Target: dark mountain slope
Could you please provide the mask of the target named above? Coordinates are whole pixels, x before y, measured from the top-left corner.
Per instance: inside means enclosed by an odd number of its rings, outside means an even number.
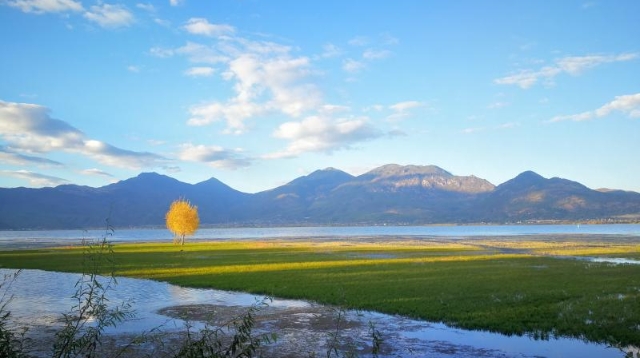
[[[248,203],[245,209],[246,220],[263,222],[267,221],[272,223],[283,222],[295,223],[308,221],[310,213],[309,209],[316,201],[325,199],[336,187],[353,180],[354,176],[333,168],[327,168],[322,170],[318,170],[306,176],[300,177],[282,186],[255,194]]]
[[[232,189],[216,180],[195,185],[186,184],[169,177],[154,173],[143,173],[136,177],[98,188],[64,185],[53,188],[31,189],[20,188],[14,189],[0,189],[0,214],[2,218],[0,229],[46,228],[51,229],[101,227],[105,226],[107,217],[111,224],[118,227],[139,226],[155,226],[164,224],[164,216],[172,201],[179,198],[184,198],[202,207],[201,211],[205,223],[229,222],[228,210],[233,203],[241,204],[246,195]]]
[[[508,181],[498,186],[494,191],[477,202],[474,209],[480,221],[560,220],[579,220],[614,216],[632,212],[640,213],[640,194],[636,193],[603,192],[590,189],[580,183],[560,178],[547,179],[531,171],[527,171]]]

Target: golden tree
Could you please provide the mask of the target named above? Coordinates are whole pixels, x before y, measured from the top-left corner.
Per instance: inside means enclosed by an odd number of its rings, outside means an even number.
[[[184,245],[185,239],[186,236],[195,233],[199,226],[199,218],[197,208],[184,198],[173,201],[166,215],[166,226],[174,235],[174,243]]]

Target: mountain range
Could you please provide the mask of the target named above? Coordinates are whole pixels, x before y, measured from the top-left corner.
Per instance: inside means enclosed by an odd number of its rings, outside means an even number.
[[[561,178],[545,178],[531,171],[527,171],[498,186],[476,176],[456,176],[437,166],[404,166],[389,164],[357,176],[332,168],[319,170],[273,189],[253,194],[240,192],[214,178],[195,184],[184,183],[170,177],[154,173],[143,173],[135,177],[98,188],[74,185],[63,185],[51,188],[0,188],[0,230],[43,229],[70,229],[103,227],[107,218],[114,227],[140,227],[163,226],[165,214],[173,200],[183,197],[198,206],[201,225],[234,226],[323,225],[378,225],[382,224],[411,225],[449,223],[506,223],[548,221],[632,221],[640,219],[640,193],[617,190],[593,190],[579,183]]]

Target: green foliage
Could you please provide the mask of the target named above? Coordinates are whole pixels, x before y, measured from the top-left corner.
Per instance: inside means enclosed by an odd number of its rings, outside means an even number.
[[[7,327],[7,324],[10,314],[6,307],[11,300],[10,289],[12,283],[19,275],[21,270],[17,270],[12,274],[5,274],[0,282],[0,357],[13,358],[21,358],[26,357],[23,353],[23,348],[24,336],[17,335]]]
[[[114,246],[114,254],[120,264],[118,275],[149,278],[192,287],[207,287],[302,299],[350,308],[376,311],[433,321],[440,321],[459,327],[541,338],[565,336],[616,345],[638,345],[640,337],[636,322],[640,322],[640,306],[636,304],[640,298],[640,265],[613,265],[519,254],[504,255],[493,249],[480,250],[476,247],[463,247],[446,244],[420,247],[400,243],[385,245],[351,242],[328,244],[289,242],[224,242],[220,243],[194,243],[178,254],[170,244],[125,244]],[[79,250],[66,248],[51,250],[2,252],[0,259],[6,266],[41,268],[70,271],[79,270],[81,254]],[[635,250],[621,256],[638,255]]]
[[[73,296],[77,303],[72,308],[70,312],[63,314],[64,324],[63,328],[57,332],[53,348],[53,358],[87,357],[85,358],[98,357],[98,349],[101,344],[101,339],[105,328],[114,327],[125,319],[133,316],[130,306],[124,303],[114,308],[108,306],[107,294],[117,283],[114,272],[115,264],[113,260],[113,248],[107,238],[112,235],[113,230],[108,228],[107,233],[102,239],[95,242],[88,241],[83,242],[82,265],[83,270],[81,278],[76,282],[76,291]],[[108,277],[100,277],[99,273],[107,271],[111,273]]]

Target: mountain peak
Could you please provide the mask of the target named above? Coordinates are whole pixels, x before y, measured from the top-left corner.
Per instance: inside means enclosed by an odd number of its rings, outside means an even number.
[[[408,165],[404,166],[396,164],[387,164],[372,170],[364,174],[368,176],[387,177],[394,176],[423,175],[452,176],[452,174],[445,170],[437,166],[433,165],[422,166],[416,165]]]
[[[154,172],[144,172],[133,178],[124,181],[148,182],[155,183],[177,183],[175,182],[181,183],[180,181],[174,178],[161,174]]]
[[[317,170],[305,176],[295,179],[286,185],[297,185],[301,183],[324,181],[334,183],[341,183],[353,179],[353,176],[345,172],[335,168],[329,167],[321,170]]]
[[[534,172],[534,171],[529,170],[524,172],[523,172],[518,175],[513,179],[515,180],[538,180],[545,179],[544,177]]]
[[[521,173],[514,178],[509,180],[503,184],[499,185],[499,188],[508,188],[512,189],[521,188],[519,189],[542,185],[548,180],[535,172],[529,170]]]

